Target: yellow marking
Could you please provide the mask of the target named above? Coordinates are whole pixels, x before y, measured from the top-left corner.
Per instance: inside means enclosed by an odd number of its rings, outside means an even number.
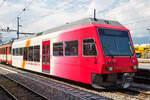
[[[25,67],[26,61],[23,60],[22,64],[22,68],[25,69]]]
[[[26,43],[26,45],[24,46],[29,47],[31,43],[31,40],[27,40]],[[22,63],[22,68],[25,69],[26,61],[24,59]]]
[[[26,45],[26,47],[29,47],[31,43],[31,40],[27,40]]]

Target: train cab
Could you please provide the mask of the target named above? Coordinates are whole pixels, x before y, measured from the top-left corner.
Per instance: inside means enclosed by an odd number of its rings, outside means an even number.
[[[129,30],[123,27],[116,27],[107,26],[103,27],[97,27],[97,31],[100,44],[100,48],[101,47],[99,52],[103,55],[103,58],[99,57],[104,60],[100,60],[104,62],[101,63],[100,61],[101,71],[100,69],[100,74],[97,74],[93,73],[92,76],[92,82],[93,86],[100,85],[98,86],[112,87],[117,86],[125,88],[129,87],[129,86],[133,79],[134,73],[135,72],[137,71],[138,67],[138,62],[135,53]]]

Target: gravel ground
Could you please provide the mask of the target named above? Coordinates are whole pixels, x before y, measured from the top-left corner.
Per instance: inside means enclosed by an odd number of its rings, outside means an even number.
[[[143,100],[136,97],[132,97],[135,95],[128,94],[130,95],[126,94],[124,96],[124,94],[117,91],[113,91],[109,90],[111,91],[107,90],[109,91],[103,90],[99,90],[89,89],[82,87],[67,83],[58,81],[58,80],[53,79],[41,76],[27,72],[22,71],[17,69],[13,69],[13,70],[17,70],[19,72],[23,73],[23,75],[34,78],[38,80],[48,84],[55,83],[60,83],[66,85],[68,85],[70,87],[77,88],[83,91],[90,92],[91,94],[91,92],[95,94],[109,98],[116,100]],[[48,87],[43,88],[45,87],[39,85],[38,87],[42,89],[45,89],[45,92],[46,91],[51,92],[49,93],[54,92],[50,89],[48,89]],[[146,96],[144,100],[150,100],[149,97],[148,99]],[[64,94],[58,93],[61,95],[65,96]],[[42,93],[44,93],[39,90],[39,94],[40,92]],[[31,85],[35,85],[34,83]],[[8,68],[11,69],[12,71],[12,68]],[[48,96],[50,96],[49,94]],[[138,97],[138,94],[137,95]]]

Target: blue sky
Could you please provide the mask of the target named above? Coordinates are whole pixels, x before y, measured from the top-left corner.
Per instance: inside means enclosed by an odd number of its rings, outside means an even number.
[[[68,22],[74,21],[82,18],[89,17],[93,17],[93,8],[97,9],[97,18],[113,20],[117,20],[118,21],[126,27],[131,30],[131,34],[135,44],[148,43],[150,43],[150,33],[145,29],[150,28],[150,0],[0,0],[0,29],[3,28],[9,27],[12,29],[16,29],[16,18],[18,14],[21,19],[20,22],[22,26],[20,29],[21,32],[40,32],[50,28],[62,25]],[[9,40],[16,37],[16,33],[4,33],[3,35],[3,39],[4,41]],[[21,11],[25,8],[27,9],[23,12]],[[22,38],[25,35],[21,35]],[[21,14],[19,13],[22,12]]]

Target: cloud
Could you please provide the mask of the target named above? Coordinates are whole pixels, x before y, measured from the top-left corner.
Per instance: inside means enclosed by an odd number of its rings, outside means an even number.
[[[65,23],[74,21],[82,18],[89,17],[93,17],[93,8],[97,9],[97,18],[109,19],[118,21],[126,27],[131,30],[132,38],[136,37],[140,38],[144,37],[149,36],[149,32],[145,29],[150,27],[150,5],[150,0],[116,0],[66,0],[58,0],[54,1],[50,0],[33,0],[32,4],[27,8],[25,12],[23,12],[20,16],[21,18],[20,23],[23,27],[20,28],[20,31],[27,32],[38,32],[43,31],[47,29],[65,24]],[[0,28],[7,28],[5,27],[9,26],[12,28],[16,28],[16,17],[19,12],[25,7],[29,4],[30,4],[32,0],[18,0],[12,1],[14,0],[10,1],[5,1],[5,3],[1,6],[3,7],[0,6]],[[0,5],[3,3],[2,0],[0,0]]]
[[[51,9],[44,7],[45,8],[38,6],[32,5],[32,9],[34,9],[34,12],[40,12],[40,16],[42,17],[35,21],[32,21],[32,28],[29,26],[25,27],[26,31],[32,31],[34,32],[47,29],[58,26],[62,25],[68,22],[74,21],[79,19],[87,17],[92,17],[90,16],[94,14],[90,11],[93,11],[93,7],[94,7],[100,11],[109,8],[109,6],[115,1],[113,0],[107,0],[103,1],[97,0],[93,0],[92,2],[89,0],[81,1],[83,0],[79,0],[75,1],[73,0],[69,0],[67,1],[57,2],[56,5],[56,7]],[[49,24],[52,23],[54,24]]]
[[[114,0],[102,0],[104,1],[100,0],[91,0],[93,1],[89,4],[87,14],[88,12],[89,16],[92,16],[93,14],[94,9],[97,9],[97,11],[101,11],[107,9],[113,4]]]
[[[45,4],[40,5],[39,1],[32,5],[31,10],[35,16],[40,16],[42,17],[32,22],[31,25],[24,28],[24,31],[30,31],[37,32],[41,31],[54,27],[62,25],[68,22],[68,21],[72,21],[80,19],[86,17],[93,17],[93,9],[96,8],[98,13],[97,12],[97,17],[100,18],[119,21],[123,25],[131,30],[132,37],[142,37],[147,36],[149,35],[147,30],[146,29],[148,26],[149,28],[149,21],[140,21],[148,18],[150,13],[148,9],[150,9],[149,4],[150,4],[149,0],[147,2],[143,2],[143,0],[134,0],[126,1],[120,0],[120,2],[118,1],[116,6],[112,7],[112,5],[114,5],[115,0],[107,0],[103,1],[97,0],[92,0],[94,1],[87,3],[89,4],[80,3],[82,4],[77,4],[75,5],[76,2],[73,0],[68,0],[70,1],[56,2],[56,7],[51,9],[46,7],[46,1]],[[32,16],[34,17],[30,18],[34,20],[36,17]],[[76,8],[74,11],[74,7]],[[103,11],[102,13],[100,12]],[[139,21],[141,22],[136,22]],[[54,24],[49,24],[52,23]],[[82,0],[78,0],[80,1]]]
[[[150,9],[149,3],[150,5],[150,0],[145,1],[145,2],[142,0],[131,0],[127,2],[120,2],[120,4],[118,4],[118,6],[112,9],[105,13],[105,16],[102,16],[108,19],[116,20],[120,22],[125,26],[130,29],[133,37],[144,37],[149,35],[148,32],[149,31],[145,31],[147,30],[145,29],[150,27],[150,20],[149,22],[148,18],[150,15],[150,11],[147,9]]]
[[[29,31],[36,32],[45,31],[43,30],[49,29],[53,27],[59,26],[67,23],[68,22],[69,22],[80,19],[86,17],[87,17],[87,13],[85,13],[86,11],[87,5],[83,4],[82,7],[82,9],[79,10],[80,7],[81,8],[81,5],[74,5],[74,0],[69,0],[69,2],[67,1],[68,2],[63,1],[65,2],[58,2],[55,8],[50,9],[45,7],[44,8],[42,7],[37,6],[37,7],[33,5],[32,8],[32,9],[36,10],[33,12],[37,12],[36,11],[40,13],[41,14],[37,16],[40,16],[40,18],[36,20],[33,17],[33,21],[31,21],[32,28],[29,26],[25,27],[25,31]],[[79,8],[75,10],[74,7]],[[37,10],[39,9],[44,9],[42,10]],[[71,7],[72,9],[69,8]]]

